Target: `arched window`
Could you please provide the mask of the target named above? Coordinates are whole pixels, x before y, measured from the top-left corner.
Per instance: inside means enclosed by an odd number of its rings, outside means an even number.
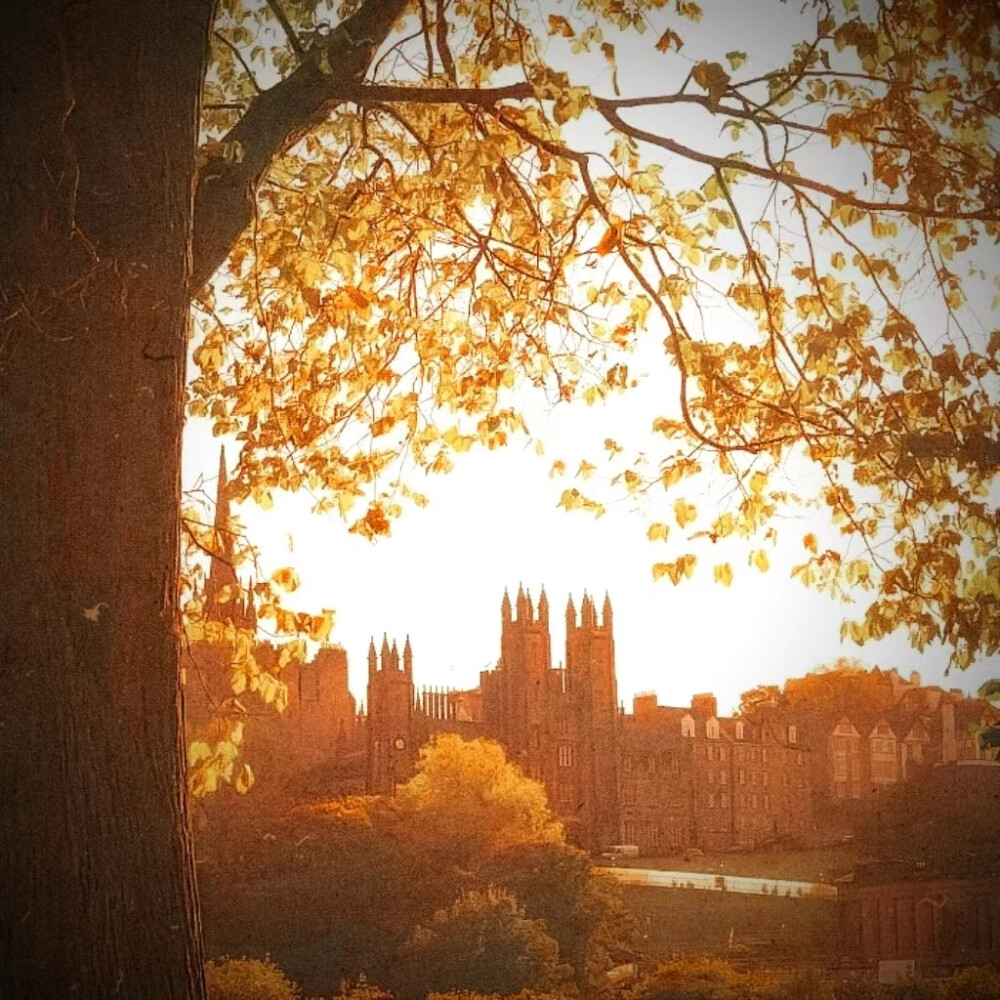
[[[695,723],[693,717],[689,715],[685,715],[681,721],[681,733],[682,737],[695,737]]]
[[[741,721],[737,721],[735,725],[735,736],[736,740],[744,740],[744,723]]]
[[[720,735],[720,728],[718,720],[715,718],[709,718],[706,723],[706,736],[710,739],[718,739]]]

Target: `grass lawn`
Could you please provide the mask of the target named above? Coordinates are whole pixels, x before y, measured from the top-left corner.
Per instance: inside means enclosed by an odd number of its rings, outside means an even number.
[[[649,958],[657,959],[676,954],[709,954],[737,959],[746,958],[775,962],[819,960],[834,955],[837,943],[837,905],[835,901],[736,894],[710,891],[626,886],[623,890],[626,904],[635,916],[638,927],[638,943]]]

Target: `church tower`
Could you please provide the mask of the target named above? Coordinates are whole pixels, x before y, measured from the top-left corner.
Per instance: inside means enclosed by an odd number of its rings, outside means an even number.
[[[605,594],[600,621],[593,598],[584,593],[578,625],[572,598],[567,605],[566,664],[567,688],[576,720],[577,738],[575,761],[580,799],[578,818],[582,846],[592,850],[602,849],[619,840],[618,772],[619,718],[616,684],[612,609],[609,597]]]
[[[367,721],[367,765],[366,786],[369,794],[393,794],[397,784],[411,777],[417,751],[414,729],[414,691],[412,669],[412,651],[408,636],[403,651],[402,664],[395,640],[390,648],[387,637],[383,636],[380,656],[376,655],[374,640],[370,642],[368,654]]]
[[[497,669],[485,690],[484,712],[491,735],[505,746],[509,759],[532,777],[544,780],[547,769],[547,739],[550,716],[549,707],[551,668],[551,651],[548,617],[548,601],[543,588],[538,601],[537,616],[530,593],[519,587],[515,604],[516,618],[512,614],[511,602],[506,590],[501,605],[501,655]]]

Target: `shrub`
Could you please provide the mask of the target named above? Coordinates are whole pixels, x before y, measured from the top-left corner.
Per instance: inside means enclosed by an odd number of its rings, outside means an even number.
[[[1000,1000],[1000,970],[993,967],[972,967],[954,973],[952,977],[940,984],[940,1000]]]
[[[297,986],[285,976],[279,968],[268,960],[223,958],[206,963],[206,977],[209,1000],[299,1000],[301,995]]]

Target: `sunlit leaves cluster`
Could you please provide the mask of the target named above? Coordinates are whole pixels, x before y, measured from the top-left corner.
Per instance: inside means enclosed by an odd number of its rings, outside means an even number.
[[[794,574],[810,586],[869,603],[844,632],[860,642],[906,627],[917,645],[944,639],[959,665],[1000,647],[1000,605],[989,560],[1000,524],[992,488],[1000,464],[999,333],[990,334],[985,254],[998,238],[999,26],[989,4],[817,2],[797,17],[803,36],[783,65],[763,64],[752,42],[703,60],[675,62],[704,13],[694,2],[591,0],[540,15],[529,3],[413,3],[370,66],[367,83],[280,144],[256,191],[257,215],[201,304],[190,409],[242,440],[239,492],[266,504],[273,489],[307,489],[368,538],[385,534],[406,499],[421,503],[411,470],[447,471],[458,454],[477,444],[498,448],[527,430],[518,386],[532,384],[556,400],[594,403],[638,384],[626,354],[650,334],[661,341],[678,390],[652,428],[657,451],[635,459],[631,443],[582,464],[558,502],[569,510],[604,511],[599,482],[583,484],[603,461],[608,488],[649,501],[652,541],[668,543],[653,572],[678,583],[706,564],[725,586],[734,578],[730,553],[700,559],[693,549],[743,539],[749,571],[767,571],[779,513],[806,502],[828,511],[836,541],[813,539]],[[239,106],[316,51],[337,15],[310,3],[290,3],[280,26],[270,4],[250,14],[234,2],[226,6],[211,84],[205,135],[221,141]],[[622,47],[638,35],[669,81],[661,93],[623,93]],[[722,481],[732,485],[723,504],[691,501]],[[604,68],[607,92],[592,85],[594,65]]]

